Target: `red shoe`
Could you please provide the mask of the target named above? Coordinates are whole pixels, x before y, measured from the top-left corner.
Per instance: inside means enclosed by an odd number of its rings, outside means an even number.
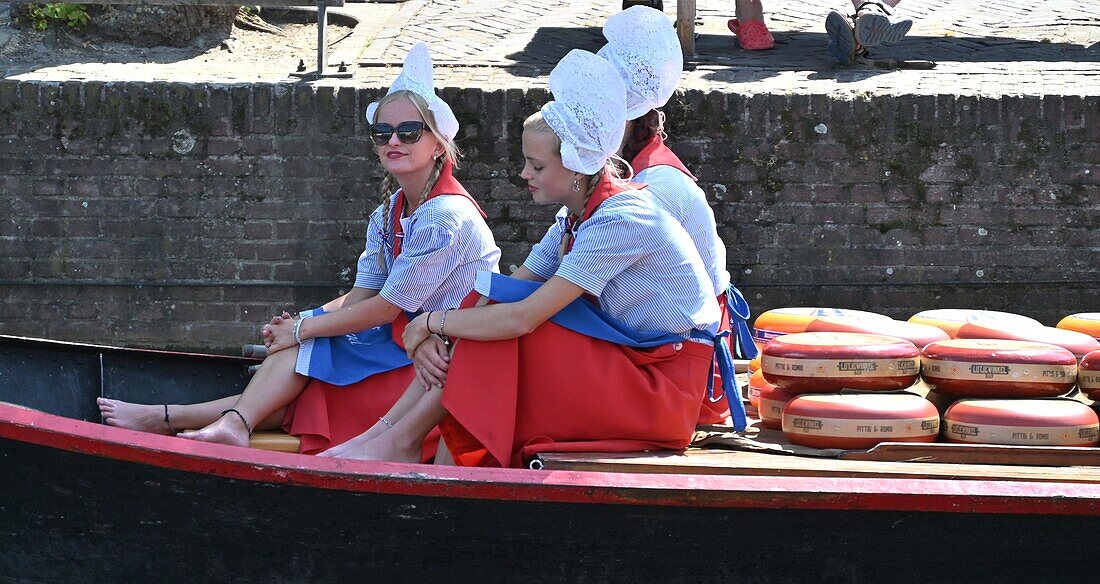
[[[738,38],[739,43],[742,48],[746,50],[765,50],[774,47],[774,38],[766,26],[763,20],[750,20],[742,23],[735,19],[731,19],[728,23],[728,27]]]

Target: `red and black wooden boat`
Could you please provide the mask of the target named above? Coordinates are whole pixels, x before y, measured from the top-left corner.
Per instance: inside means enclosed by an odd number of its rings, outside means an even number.
[[[1082,581],[1094,578],[1096,562],[1092,539],[1100,529],[1100,483],[1088,482],[646,474],[547,470],[475,469],[338,460],[201,443],[99,425],[96,396],[151,402],[203,400],[241,390],[250,359],[112,348],[0,336],[0,402],[0,457],[0,581],[224,581],[475,580],[796,582],[935,582]]]

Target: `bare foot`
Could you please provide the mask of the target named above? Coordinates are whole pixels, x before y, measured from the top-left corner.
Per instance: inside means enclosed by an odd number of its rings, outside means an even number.
[[[235,415],[229,414],[223,416],[213,423],[199,430],[182,432],[177,437],[195,440],[245,447],[249,447],[250,441],[248,432],[240,418]]]
[[[344,451],[339,457],[343,458],[361,460],[396,462],[419,463],[421,459],[421,451],[420,444],[416,443],[411,446],[399,444],[399,440],[391,439],[394,433],[388,432],[372,440],[368,440]]]
[[[172,435],[164,419],[164,405],[153,405],[137,404],[103,398],[97,398],[97,403],[102,418],[107,425],[146,432],[167,435]]]
[[[382,434],[388,428],[379,422],[361,434],[353,438],[316,454],[316,456],[323,457],[335,457],[339,458],[346,457],[345,453],[358,448],[366,442]]]

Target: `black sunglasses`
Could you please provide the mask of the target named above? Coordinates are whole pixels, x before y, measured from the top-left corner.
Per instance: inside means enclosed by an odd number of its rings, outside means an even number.
[[[405,121],[400,123],[396,127],[383,123],[370,125],[370,134],[373,141],[376,145],[383,145],[388,143],[395,132],[400,142],[406,144],[412,144],[419,141],[425,128],[425,123],[420,121]]]

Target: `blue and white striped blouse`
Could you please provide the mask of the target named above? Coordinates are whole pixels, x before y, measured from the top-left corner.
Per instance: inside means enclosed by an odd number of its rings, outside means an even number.
[[[491,231],[473,203],[463,196],[445,195],[433,197],[421,204],[411,216],[401,220],[404,234],[401,253],[395,261],[393,254],[393,229],[387,229],[381,204],[370,216],[365,249],[359,259],[355,287],[377,290],[383,299],[408,312],[439,310],[457,307],[461,301],[473,288],[478,271],[498,271],[498,262],[501,254]],[[380,269],[378,262],[379,247],[384,242],[386,270]],[[391,213],[396,200],[396,192],[390,200]]]
[[[639,171],[633,180],[647,185],[646,189],[660,206],[682,225],[694,243],[713,284],[716,296],[725,292],[730,283],[730,275],[726,268],[726,246],[717,233],[714,215],[703,190],[689,177],[675,167],[666,165],[657,165]]]
[[[541,241],[534,246],[524,265],[535,274],[546,279],[557,275],[577,285],[598,298],[601,309],[637,330],[660,331],[686,336],[694,329],[716,332],[720,314],[710,279],[690,237],[676,221],[654,203],[650,194],[643,191],[626,191],[612,197],[599,206],[593,214],[578,227],[572,250],[559,262],[558,253],[568,211],[564,207]]]

